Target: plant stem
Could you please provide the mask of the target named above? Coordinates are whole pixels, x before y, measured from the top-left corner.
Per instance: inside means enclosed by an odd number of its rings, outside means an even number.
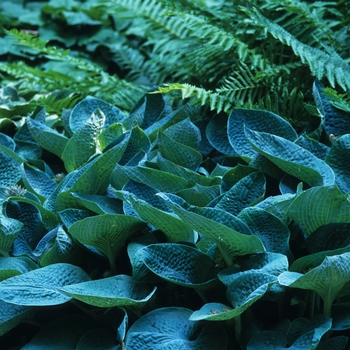
[[[332,300],[328,298],[329,299],[324,300],[324,304],[323,311],[324,316],[329,317],[331,317],[331,308],[333,301],[334,300]]]
[[[239,343],[241,342],[239,341],[242,328],[241,321],[241,314],[237,316],[234,319],[235,325],[234,323],[235,333],[235,338],[238,344]]]
[[[109,262],[111,270],[111,275],[113,276],[117,274],[117,266],[116,266],[114,254],[110,246],[109,247],[107,254],[107,255]]]

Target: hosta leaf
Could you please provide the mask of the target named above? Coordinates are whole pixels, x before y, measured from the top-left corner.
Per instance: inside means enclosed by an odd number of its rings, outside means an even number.
[[[124,121],[125,117],[121,110],[109,103],[97,98],[90,96],[88,96],[81,101],[72,109],[69,121],[69,126],[73,133],[74,133],[83,126],[95,111],[96,109],[100,109],[105,116],[106,116],[105,127],[107,127],[115,123]]]
[[[101,150],[102,151],[114,141],[123,134],[123,125],[119,123],[115,123],[104,129],[98,136],[98,143]]]
[[[4,280],[8,278],[28,272],[37,268],[39,267],[30,259],[26,257],[0,257],[0,281]]]
[[[327,318],[321,315],[317,315],[312,321],[305,319],[295,319],[289,328],[287,334],[285,334],[279,329],[263,331],[253,336],[249,341],[247,345],[247,350],[257,350],[261,348],[261,344],[264,344],[267,348],[277,350],[287,349],[296,350],[312,350],[319,349],[318,345],[322,337],[330,328],[332,323],[330,318]]]
[[[17,184],[21,177],[20,165],[23,160],[13,152],[9,149],[1,145],[0,146],[0,171],[1,175],[0,182],[0,186],[8,187]]]
[[[82,336],[79,341],[75,349],[78,350],[96,350],[100,349],[107,350],[120,350],[120,346],[117,345],[115,334],[109,330],[102,328],[98,328],[89,331]]]
[[[65,147],[68,141],[68,138],[49,127],[27,116],[26,120],[29,130],[33,138],[41,147],[58,156],[61,157]]]
[[[65,209],[75,207],[78,200],[74,198],[71,193],[74,192],[81,194],[100,194],[104,193],[109,184],[109,179],[115,165],[121,158],[125,150],[129,140],[130,134],[128,134],[121,142],[98,157],[77,171],[66,183],[66,187],[62,189],[57,195],[56,203],[56,210],[61,211]]]
[[[169,173],[176,175],[179,177],[181,177],[188,182],[189,186],[193,186],[197,184],[204,186],[208,186],[220,184],[220,178],[216,177],[217,178],[211,178],[201,175],[198,173],[189,169],[183,168],[183,167],[172,162],[164,158],[158,153],[157,156],[157,164],[160,170]]]
[[[288,261],[286,256],[278,253],[265,252],[263,253],[255,254],[250,256],[250,257],[239,264],[237,264],[233,267],[231,267],[224,269],[219,272],[218,277],[222,283],[223,283],[227,286],[241,274],[249,272],[259,272],[275,276],[277,276],[284,272],[288,270]]]
[[[263,173],[259,172],[255,172],[245,177],[239,181],[226,192],[220,201],[216,204],[215,208],[221,209],[226,211],[234,215],[238,215],[243,209],[250,205],[253,205],[262,200],[265,193],[266,187],[266,181]]]
[[[7,332],[15,327],[33,311],[29,307],[18,305],[10,304],[0,300],[0,337]]]
[[[156,287],[152,288],[149,284],[143,284],[134,282],[130,276],[124,275],[119,275],[117,276],[91,281],[71,285],[61,288],[61,291],[76,299],[93,306],[106,308],[113,307],[121,307],[125,306],[140,307],[144,305],[152,296],[156,292]]]
[[[25,203],[30,205],[36,208],[40,214],[41,220],[45,227],[50,230],[56,227],[58,223],[58,218],[56,214],[49,210],[39,203],[33,200],[23,197],[17,197],[13,196],[8,198],[9,203],[10,202],[16,203]]]
[[[189,103],[187,103],[180,108],[175,110],[168,114],[165,113],[161,118],[145,129],[146,134],[148,135],[151,141],[154,141],[158,133],[163,131],[170,127],[170,126],[175,124],[187,118],[196,117],[199,115],[200,107],[194,105]]]
[[[303,192],[298,196],[294,200],[287,211],[287,215],[301,225],[305,232],[309,235],[317,229],[318,227],[326,225],[330,223],[346,222],[350,222],[350,204],[345,195],[341,192],[337,186],[323,186],[309,189]]]
[[[174,244],[151,244],[137,251],[136,253],[143,263],[154,273],[163,279],[173,283],[193,288],[205,288],[213,284],[217,280],[216,273],[216,262],[197,249],[186,245]]]
[[[336,182],[341,191],[345,193],[350,192],[350,169],[349,165],[350,159],[350,134],[346,134],[335,141],[332,146],[325,160],[327,164],[331,167],[335,174],[335,178]]]
[[[193,311],[188,309],[177,307],[165,307],[149,312],[134,323],[130,328],[126,338],[125,346],[125,350],[167,350],[190,349],[202,350],[209,349],[223,350],[227,348],[228,339],[225,330],[218,324],[210,324],[190,321],[189,317]]]
[[[171,202],[167,196],[161,194],[162,198],[164,198],[177,215],[190,227],[199,233],[211,238],[215,241],[226,262],[230,265],[232,265],[232,258],[238,255],[244,255],[264,251],[264,248],[260,239],[256,236],[242,234],[222,224],[210,219],[208,219],[198,214],[184,210],[177,204]]]
[[[57,184],[47,173],[42,171],[36,167],[33,166],[27,163],[22,163],[21,168],[22,180],[26,188],[38,196],[41,200],[45,200],[48,196],[52,194],[57,185]]]
[[[71,237],[66,233],[62,227],[59,227],[56,232],[53,242],[46,245],[42,253],[40,254],[40,258],[39,262],[40,266],[45,266],[60,262],[69,263],[75,263],[79,258],[77,249]],[[42,242],[42,238],[38,245]],[[33,252],[35,255],[36,251]]]
[[[248,161],[256,155],[256,150],[253,149],[246,139],[244,129],[247,128],[261,132],[273,134],[293,142],[297,139],[297,134],[291,125],[285,120],[279,116],[269,111],[245,109],[233,109],[229,117],[227,132],[230,143],[234,150],[244,159]]]
[[[349,113],[337,108],[332,105],[327,97],[325,97],[324,88],[322,84],[317,80],[316,80],[313,85],[312,91],[316,104],[318,110],[322,117],[322,123],[327,134],[332,134],[336,136],[339,136],[350,133],[350,118]]]
[[[220,185],[210,186],[202,186],[197,184],[193,187],[189,188],[178,191],[177,195],[184,199],[185,201],[191,205],[202,207],[204,207],[220,195]],[[168,190],[164,192],[169,192]]]
[[[333,223],[322,226],[317,229],[308,237],[305,243],[310,253],[316,253],[322,251],[329,250],[333,250],[345,247],[350,245],[350,238],[349,234],[350,228],[350,222],[348,223]]]
[[[151,145],[150,141],[147,135],[142,129],[138,127],[134,127],[131,131],[129,142],[125,151],[119,163],[121,165],[137,165],[138,161],[134,163],[136,159],[140,158],[141,159],[143,155],[149,152]],[[110,146],[109,145],[107,149],[115,143],[112,142]]]
[[[60,287],[67,285],[90,280],[90,278],[85,271],[78,267],[73,265],[62,263],[58,263],[34,270],[28,272],[17,276],[15,276],[0,282],[0,300],[13,304],[28,306],[45,306],[62,304],[72,299],[66,295],[62,294],[59,290]]]
[[[295,142],[296,144],[312,153],[313,154],[317,157],[322,160],[326,160],[325,159],[330,149],[329,147],[318,141],[311,138],[305,134],[302,134]]]
[[[169,137],[163,133],[159,132],[157,140],[157,144],[160,152],[163,157],[171,161],[176,164],[191,170],[196,170],[202,161],[202,155],[196,150],[178,142]]]
[[[15,219],[9,218],[5,216],[1,215],[0,216],[0,254],[7,256],[15,240],[19,234],[23,227],[23,223]]]
[[[213,147],[225,155],[232,156],[239,156],[232,147],[229,141],[227,133],[227,127],[228,119],[227,115],[223,114],[218,114],[211,119],[207,126],[206,131],[206,135],[208,140]]]
[[[68,229],[70,234],[77,240],[82,243],[96,248],[105,254],[110,260],[114,258],[119,248],[124,241],[136,231],[140,230],[145,227],[145,223],[139,219],[133,216],[118,214],[104,214],[83,219],[72,224]]]
[[[93,216],[93,213],[91,211],[79,209],[68,209],[61,211],[59,214],[59,216],[66,228],[68,228],[75,222],[83,219],[90,216]]]
[[[101,195],[85,194],[72,193],[73,196],[78,199],[79,203],[83,205],[87,209],[97,214],[123,214],[122,207],[122,202],[118,199]]]
[[[144,221],[152,225],[163,232],[169,242],[176,242],[185,241],[194,242],[194,238],[195,236],[193,230],[189,227],[181,220],[177,217],[170,213],[165,212],[154,207],[130,193],[120,192],[119,194],[123,200],[133,208]]]
[[[105,115],[100,111],[100,110],[96,110],[85,122],[80,128],[76,130],[72,137],[68,141],[64,150],[62,154],[62,159],[64,162],[65,169],[70,172],[78,168],[88,161],[89,158],[97,152],[98,137],[102,130],[106,119]]]
[[[81,338],[90,330],[98,328],[98,325],[91,318],[84,315],[72,314],[66,314],[65,316],[59,317],[45,326],[33,337],[31,341],[21,348],[24,350],[41,350],[50,349],[54,350],[71,349],[75,349]]]
[[[264,295],[272,284],[276,282],[277,278],[274,276],[262,273],[252,272],[240,276],[232,282],[227,289],[227,298],[232,304],[233,308],[220,303],[209,303],[204,305],[200,310],[196,311],[190,316],[190,320],[195,321],[203,320],[220,321],[229,320],[238,316],[246,310],[250,306]]]
[[[231,168],[226,172],[225,173],[222,178],[222,190],[227,191],[241,180],[251,174],[257,172],[255,168],[239,164],[238,165],[232,168]]]
[[[350,246],[345,247],[332,250],[328,250],[304,256],[294,261],[290,267],[289,271],[294,272],[306,273],[307,272],[311,269],[318,266],[322,263],[326,256],[340,255],[341,254],[345,253],[350,252]]]
[[[255,207],[252,207],[243,209],[238,216],[238,218],[245,222],[249,227],[253,234],[259,237],[263,243],[266,251],[271,252],[281,253],[291,257],[291,253],[289,247],[290,232],[288,227],[282,221],[272,214],[265,210]]]
[[[251,145],[255,150],[267,158],[287,173],[304,181],[311,186],[325,185],[332,185],[335,181],[335,177],[333,171],[325,162],[318,158],[308,151],[298,146],[294,143],[288,140],[271,134],[254,131],[247,128],[245,128],[245,134]]]
[[[324,313],[326,316],[330,316],[331,305],[340,293],[350,278],[350,253],[342,253],[344,254],[326,257],[320,265],[303,274],[292,272],[283,272],[278,278],[280,284],[291,287],[316,291],[320,295],[324,302]]]
[[[164,134],[168,136],[174,140],[180,143],[188,146],[194,149],[198,149],[201,139],[201,135],[198,127],[193,124],[189,118],[187,118],[182,121],[171,126],[164,131]]]
[[[188,182],[184,179],[178,176],[162,171],[155,169],[145,167],[141,166],[125,166],[121,169],[128,177],[134,181],[141,183],[162,192],[167,192],[174,193],[188,186]]]

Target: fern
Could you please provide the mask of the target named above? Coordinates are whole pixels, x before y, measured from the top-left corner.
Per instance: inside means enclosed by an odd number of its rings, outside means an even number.
[[[335,88],[335,81],[345,90],[350,87],[350,67],[340,56],[335,54],[331,55],[325,52],[302,43],[289,33],[277,24],[272,22],[262,15],[256,9],[250,10],[243,8],[242,9],[255,21],[256,25],[262,26],[282,43],[291,47],[296,56],[300,56],[301,62],[308,64],[312,74],[320,80],[325,76],[326,76],[331,86]]]
[[[97,65],[92,62],[70,55],[70,51],[54,47],[47,46],[47,42],[31,35],[23,33],[15,29],[7,32],[17,39],[18,44],[26,46],[36,50],[43,54],[47,59],[71,64],[76,67],[77,71],[71,70],[72,74],[67,75],[54,70],[45,71],[41,69],[31,67],[23,62],[19,62],[10,64],[0,64],[0,70],[20,80],[18,83],[22,89],[29,89],[43,93],[55,90],[61,90],[78,91],[86,95],[90,94],[110,101],[125,109],[130,110],[136,102],[148,89],[144,86],[137,86],[109,74],[105,72]],[[83,79],[81,74],[83,72]]]

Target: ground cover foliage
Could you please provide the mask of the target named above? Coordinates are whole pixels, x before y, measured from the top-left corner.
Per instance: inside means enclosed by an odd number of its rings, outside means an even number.
[[[0,81],[0,346],[5,349],[263,349],[345,349],[348,345],[350,322],[350,135],[349,2],[253,1],[193,1],[118,0],[62,1],[21,1],[0,3]]]

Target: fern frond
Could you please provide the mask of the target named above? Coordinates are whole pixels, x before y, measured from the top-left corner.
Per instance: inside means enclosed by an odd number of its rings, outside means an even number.
[[[337,55],[330,55],[325,52],[302,43],[276,23],[272,22],[255,9],[251,10],[245,8],[241,8],[255,21],[255,24],[263,27],[274,37],[282,43],[291,47],[296,56],[300,57],[302,63],[307,63],[313,75],[320,80],[325,76],[328,80],[331,86],[335,88],[335,82],[337,83],[345,90],[350,87],[350,68],[348,64]]]

